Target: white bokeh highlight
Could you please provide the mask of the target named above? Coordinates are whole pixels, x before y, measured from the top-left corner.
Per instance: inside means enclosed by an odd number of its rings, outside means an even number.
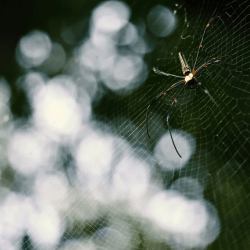
[[[126,26],[121,29],[119,35],[118,33],[118,37],[117,44],[120,45],[124,46],[126,45],[130,45],[136,42],[139,37],[139,35],[136,27],[132,23],[128,22]]]
[[[95,8],[93,12],[92,17],[93,26],[98,30],[102,32],[111,33],[119,31],[119,30],[127,24],[128,20],[130,17],[130,10],[128,6],[123,2],[115,1],[108,1],[102,3]]]
[[[148,52],[150,46],[144,41],[144,33],[140,36],[138,31],[140,27],[129,22],[131,9],[124,2],[118,1],[106,1],[98,5],[92,12],[89,37],[84,40],[82,44],[75,51],[75,53],[78,58],[80,67],[79,72],[86,79],[85,75],[91,73],[98,76],[100,82],[101,82],[108,88],[121,95],[126,95],[126,90],[134,89],[143,84],[147,76],[148,69],[143,59],[144,54]],[[119,45],[127,46],[126,50],[122,49]]]
[[[40,90],[46,83],[48,79],[46,75],[40,72],[36,72],[32,71],[30,72],[29,72],[18,80],[17,83],[18,85],[24,89],[30,101],[32,102],[33,98]]]
[[[34,109],[34,121],[37,126],[51,135],[55,137],[66,137],[71,138],[75,136],[79,131],[81,129],[82,121],[85,121],[89,119],[91,113],[90,98],[85,94],[85,100],[84,106],[80,108],[80,106],[75,99],[74,94],[75,93],[71,93],[67,87],[63,85],[65,77],[60,78],[52,79],[48,84],[42,87],[36,94],[33,99]]]
[[[218,235],[220,231],[220,224],[217,213],[213,206],[209,203],[203,200],[195,200],[187,199],[186,197],[175,191],[163,191],[158,193],[150,199],[146,207],[144,216],[148,219],[154,228],[161,231],[160,235],[162,237],[171,235],[175,245],[178,246],[191,248],[196,247],[205,247],[213,241]]]
[[[1,202],[0,207],[1,218],[0,219],[0,239],[3,239],[14,242],[20,241],[22,236],[23,237],[27,225],[26,220],[26,212],[24,211],[29,211],[30,204],[30,200],[29,200],[24,196],[19,195],[12,193],[10,193],[5,200]]]
[[[146,192],[149,186],[150,182],[150,173],[149,166],[145,163],[138,159],[130,156],[124,156],[121,160],[117,165],[113,174],[113,183],[114,197],[119,200],[119,199],[124,200],[136,200],[141,198]]]
[[[54,162],[56,155],[57,150],[55,144],[51,143],[47,138],[42,135],[37,131],[33,129],[26,129],[24,130],[17,130],[10,139],[8,149],[7,156],[8,154],[8,159],[11,165],[15,170],[24,175],[29,175],[34,174],[38,171],[50,168]]]
[[[175,30],[176,22],[176,17],[173,12],[166,7],[162,5],[156,5],[156,6],[152,8],[148,14],[147,19],[147,24],[150,30],[155,36],[160,37],[165,37],[169,35]]]
[[[39,205],[44,206],[46,205],[55,207],[59,211],[63,211],[67,209],[70,205],[68,198],[69,194],[69,185],[68,181],[64,175],[60,174],[49,174],[45,172],[38,175],[36,177],[34,185],[34,191],[33,196],[34,196],[33,200],[35,200],[37,204],[41,204]]]
[[[114,152],[114,139],[111,137],[103,136],[99,134],[93,133],[89,133],[81,142],[78,147],[76,151],[76,160],[79,171],[84,173],[87,176],[101,176],[108,173],[110,170]]]
[[[171,171],[183,168],[188,161],[194,153],[195,151],[196,143],[195,139],[191,135],[184,131],[178,130],[173,130],[172,128],[172,135],[176,146],[180,154],[181,154],[182,158],[180,158],[175,149],[172,142],[169,132],[165,133],[159,140],[156,145],[154,150],[154,154],[160,166],[164,169]]]
[[[27,68],[36,67],[40,65],[49,57],[51,50],[52,46],[51,41],[48,35],[44,32],[38,30],[34,30],[26,35],[27,36],[22,37],[18,45],[16,57],[18,62],[21,67]]]
[[[38,210],[34,210],[30,215],[28,220],[27,231],[28,234],[31,238],[32,243],[36,246],[38,250],[42,250],[53,249],[57,246],[61,238],[64,231],[64,224],[56,210],[52,207],[47,206],[49,207],[41,208]]]

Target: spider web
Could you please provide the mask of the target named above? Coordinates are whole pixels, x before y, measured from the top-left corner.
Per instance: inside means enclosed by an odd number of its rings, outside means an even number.
[[[248,126],[249,122],[249,83],[248,76],[235,67],[221,64],[209,67],[196,77],[206,86],[215,100],[219,104],[219,108],[200,90],[188,90],[179,98],[181,104],[175,108],[171,118],[171,124],[172,128],[183,130],[193,135],[197,142],[194,156],[185,168],[191,168],[186,173],[181,172],[181,176],[189,176],[189,171],[198,174],[202,167],[206,166],[209,175],[208,188],[205,192],[207,197],[216,207],[220,215],[221,225],[221,233],[211,249],[223,248],[230,249],[246,248],[243,242],[246,241],[248,228],[245,212],[249,204],[247,191],[238,201],[236,190],[230,190],[228,196],[224,196],[225,187],[233,185],[240,192],[249,189],[248,153],[249,143],[249,131]],[[205,37],[196,68],[213,58],[225,55],[231,55],[224,60],[230,64],[243,69],[249,69],[249,20],[247,3],[238,4],[234,2],[223,5],[224,7],[214,5],[214,10],[208,13],[207,8],[212,10],[211,6],[201,3],[199,16],[193,15],[192,4],[186,6],[186,13],[179,19],[182,26],[180,37],[172,47],[167,41],[162,42],[159,54],[167,59],[158,59],[158,67],[165,72],[181,75],[180,63],[177,56],[180,51],[184,52],[188,62],[192,68],[200,42],[202,33],[206,24],[213,16],[221,16],[213,22],[208,29]],[[165,119],[170,106],[168,100],[163,100],[154,107],[149,120],[151,137],[157,139],[162,130],[167,129],[166,120],[159,122],[153,117],[152,113],[157,114]],[[145,96],[150,95],[150,100],[179,80],[152,75]],[[177,92],[165,96],[172,102],[176,96]],[[235,238],[229,242],[230,236]],[[237,219],[232,215],[237,213]],[[181,142],[178,143],[181,151]],[[191,95],[190,91],[195,91]]]
[[[205,197],[214,204],[218,212],[221,225],[221,231],[216,241],[208,249],[245,249],[248,245],[249,222],[247,212],[249,205],[249,199],[247,190],[249,190],[249,138],[249,93],[250,87],[248,74],[239,69],[249,70],[250,45],[249,40],[249,6],[247,2],[241,3],[234,1],[230,3],[203,2],[198,6],[190,1],[185,5],[177,4],[178,31],[174,39],[166,38],[159,43],[155,56],[156,60],[151,60],[152,65],[167,73],[182,75],[178,52],[184,52],[191,69],[193,66],[204,28],[211,18],[218,16],[211,24],[207,31],[196,67],[197,68],[214,57],[222,58],[227,64],[220,64],[209,67],[197,76],[200,82],[206,86],[220,107],[218,107],[198,88],[194,90],[187,89],[180,96],[178,102],[172,114],[170,123],[172,128],[175,132],[173,136],[178,150],[181,154],[185,154],[185,150],[182,146],[183,141],[179,139],[178,135],[190,140],[190,144],[193,145],[193,138],[189,138],[186,132],[194,137],[196,142],[195,152],[187,164],[180,159],[174,163],[179,164],[186,167],[176,172],[172,172],[172,182],[184,177],[191,177],[206,186]],[[122,135],[130,141],[135,149],[142,147],[148,150],[148,154],[154,152],[157,144],[167,130],[166,116],[171,104],[177,95],[178,90],[170,92],[149,110],[149,128],[151,139],[147,138],[145,127],[145,118],[146,108],[155,97],[166,90],[173,84],[179,81],[179,78],[161,76],[151,73],[145,84],[122,101],[117,112],[125,114],[133,124],[128,121],[117,121],[118,134]],[[168,135],[169,144],[165,144],[165,149],[170,155],[174,154],[178,157]],[[170,187],[168,173],[160,173],[161,177],[156,175],[156,179],[167,179],[166,187]],[[166,249],[161,244],[153,244],[149,249]],[[176,245],[169,243],[175,250]],[[161,165],[160,159],[156,164]],[[167,161],[167,157],[161,161]],[[180,245],[176,249],[182,249]]]
[[[134,83],[134,88],[112,89],[108,83],[125,84],[128,73],[124,67],[119,71],[118,64],[125,65],[125,58],[117,60],[114,66],[120,78],[109,78],[106,66],[110,61],[98,51],[94,51],[94,61],[90,60],[93,50],[87,42],[87,34],[77,41],[78,28],[87,25],[79,22],[69,31],[76,36],[66,45],[61,41],[65,48],[70,47],[68,54],[72,54],[58,72],[43,64],[23,67],[25,72],[12,87],[12,99],[18,99],[19,89],[25,92],[27,100],[16,101],[25,111],[18,117],[15,104],[6,119],[5,110],[1,105],[1,146],[4,150],[1,154],[1,200],[0,209],[3,215],[0,221],[0,249],[40,249],[85,250],[108,249],[112,250],[223,249],[246,249],[250,247],[249,157],[250,85],[248,72],[250,72],[250,5],[248,1],[219,2],[214,0],[194,2],[190,1],[170,3],[169,8],[175,13],[176,27],[172,34],[160,39],[152,38],[146,41],[156,49],[145,52],[143,60],[148,64]],[[175,144],[182,157],[178,156],[171,141],[166,119],[171,104],[181,88],[175,89],[155,103],[149,111],[149,140],[146,129],[146,109],[155,97],[181,79],[158,75],[149,69],[156,67],[165,72],[182,76],[178,53],[183,52],[190,67],[193,67],[203,31],[209,20],[218,15],[208,27],[195,69],[214,57],[221,58],[225,63],[209,66],[197,75],[197,79],[207,87],[218,106],[198,87],[194,89],[184,89],[171,115],[170,123]],[[138,25],[138,32],[142,37],[146,29],[133,13],[144,19],[154,4],[149,2],[134,1],[130,5],[132,22]],[[128,55],[135,61],[139,61],[120,41],[119,54]],[[7,95],[8,89],[6,81],[1,78],[1,98]],[[41,115],[43,102],[49,105],[49,112]],[[113,53],[110,44],[103,43],[106,53]],[[86,51],[83,63],[79,55]],[[69,29],[65,29],[61,36],[65,36]],[[27,102],[31,107],[27,116]],[[32,85],[25,85],[30,78]],[[97,64],[104,59],[105,65]],[[119,15],[127,15],[120,11]],[[115,27],[110,25],[107,30]]]
[[[247,211],[249,204],[247,191],[242,191],[249,189],[248,153],[249,143],[249,131],[248,126],[249,122],[249,83],[248,76],[235,67],[220,64],[209,67],[198,76],[199,81],[207,87],[215,100],[219,104],[219,108],[200,90],[188,90],[179,98],[181,104],[176,107],[171,117],[171,128],[183,130],[193,135],[196,140],[196,146],[195,153],[186,168],[190,170],[181,172],[180,176],[189,176],[189,171],[197,174],[205,165],[209,175],[208,186],[205,192],[207,197],[217,208],[220,216],[221,226],[221,233],[211,249],[223,248],[230,249],[246,248],[245,244],[249,227],[244,211]],[[158,59],[158,66],[161,70],[174,74],[181,75],[180,63],[177,56],[180,51],[184,52],[189,64],[192,68],[200,42],[202,33],[206,24],[213,16],[221,16],[213,22],[208,29],[205,37],[196,68],[213,58],[225,55],[231,55],[224,61],[243,69],[249,69],[249,18],[247,3],[238,4],[234,2],[219,6],[214,5],[214,10],[210,4],[201,3],[198,17],[193,14],[192,4],[186,6],[186,12],[180,19],[180,24],[184,26],[181,30],[180,38],[172,47],[167,41],[161,42],[159,55],[168,59]],[[167,129],[166,116],[170,106],[168,101],[164,100],[153,107],[150,122],[150,129],[151,137],[157,139],[162,130]],[[158,76],[152,76],[148,83],[148,89],[145,96],[150,96],[150,100],[179,80]],[[166,96],[172,102],[177,95],[177,91]],[[155,113],[164,119],[160,123],[153,117]],[[235,186],[228,194],[224,187]],[[245,193],[238,201],[237,191]],[[181,143],[176,142],[177,148],[181,147]],[[237,213],[237,218],[231,215]],[[229,240],[231,235],[235,240]],[[224,190],[229,196],[225,197]],[[191,95],[190,91],[195,91]]]

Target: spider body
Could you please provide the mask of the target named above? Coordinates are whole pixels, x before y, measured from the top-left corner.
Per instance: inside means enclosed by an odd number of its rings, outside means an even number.
[[[182,68],[182,71],[184,75],[184,79],[185,83],[189,89],[193,89],[197,87],[197,80],[195,76],[196,74],[196,72],[193,68],[192,72],[191,69],[188,64],[186,60],[183,52],[180,52],[178,53]]]
[[[195,76],[195,74],[191,73],[189,73],[189,74],[185,76],[184,81],[185,79],[185,84],[186,84],[188,89],[193,89],[197,88],[197,86],[198,82]]]
[[[196,65],[199,55],[201,49],[202,49],[203,45],[202,45],[205,34],[208,28],[211,27],[210,23],[217,18],[221,18],[219,16],[212,18],[206,26],[203,32],[201,39],[200,45],[199,45],[194,65],[192,71],[185,58],[184,53],[180,52],[178,53],[182,69],[183,75],[185,76],[179,76],[164,72],[154,67],[153,70],[156,74],[178,78],[182,78],[183,79],[174,84],[164,92],[155,97],[149,105],[148,105],[146,113],[146,125],[148,137],[150,138],[148,126],[148,112],[151,107],[162,97],[167,95],[171,91],[176,88],[180,87],[177,97],[173,100],[172,104],[167,114],[167,122],[169,131],[173,145],[178,155],[181,157],[176,147],[172,136],[171,129],[169,122],[170,116],[171,118],[172,111],[175,105],[178,101],[178,99],[184,88],[193,89],[197,88],[199,86],[204,93],[209,96],[210,99],[218,108],[219,106],[215,100],[211,95],[206,87],[199,81],[197,77],[204,69],[208,68],[212,65],[216,65],[221,63],[226,65],[233,66],[232,65],[220,59],[224,57],[229,57],[229,55],[220,56],[219,58],[215,57],[211,58],[210,60],[206,62],[196,69]],[[241,70],[250,74],[250,73],[246,71],[241,69]],[[235,66],[233,68],[239,68]]]

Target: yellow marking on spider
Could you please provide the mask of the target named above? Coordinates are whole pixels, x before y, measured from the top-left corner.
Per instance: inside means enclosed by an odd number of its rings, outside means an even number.
[[[193,75],[194,74],[190,73],[185,77],[185,84],[191,80],[193,79]]]

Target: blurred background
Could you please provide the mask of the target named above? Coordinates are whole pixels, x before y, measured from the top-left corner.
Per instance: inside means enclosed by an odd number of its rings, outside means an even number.
[[[66,1],[1,1],[0,8],[0,177],[0,250],[127,250],[250,249],[250,230],[249,199],[250,183],[249,158],[250,84],[249,80],[250,64],[250,5],[248,1],[140,1]],[[149,139],[146,128],[146,109],[154,98],[181,79],[163,76],[153,72],[153,67],[174,75],[183,76],[178,53],[183,52],[192,69],[205,27],[213,17],[217,17],[208,26],[197,63],[196,69],[214,57],[223,59],[225,63],[207,67],[197,77],[209,90],[218,105],[214,104],[201,89],[185,89],[180,96],[170,119],[174,141],[182,159],[177,155],[171,140],[166,121],[167,113],[179,90],[174,90],[152,106],[149,112]]]

